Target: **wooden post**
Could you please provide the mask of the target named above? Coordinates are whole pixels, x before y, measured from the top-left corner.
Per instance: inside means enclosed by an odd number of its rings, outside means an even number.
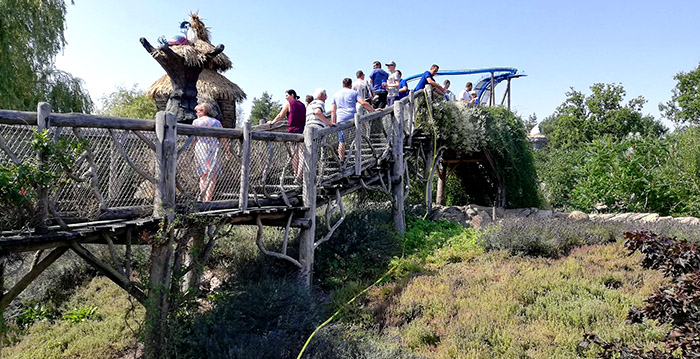
[[[36,212],[32,222],[36,233],[46,233],[48,229],[47,225],[49,198],[48,188],[40,185],[36,188],[37,194]],[[37,107],[37,130],[41,132],[49,128],[49,118],[51,111],[51,105],[45,102],[40,102]],[[40,171],[44,169],[47,165],[45,156],[39,151],[37,151],[37,166]]]
[[[5,287],[4,289],[5,281],[5,268],[6,256],[1,254],[0,259],[0,297],[5,297]],[[4,307],[0,311],[0,355],[1,355],[3,346],[4,348],[5,334],[5,330],[1,330],[5,327],[5,322]]]
[[[244,212],[247,210],[248,204],[248,196],[250,184],[249,185],[250,175],[251,149],[251,139],[252,125],[249,121],[243,122],[243,138],[241,156],[241,169],[240,186],[239,209]]]
[[[404,156],[403,152],[404,138],[404,112],[403,105],[400,103],[394,106],[394,114],[393,119],[394,123],[393,148],[392,187],[392,215],[394,223],[394,228],[399,235],[403,236],[406,228],[405,219],[404,197],[405,191],[404,180]]]
[[[437,184],[436,199],[436,203],[443,206],[445,202],[444,195],[448,169],[446,164],[444,164],[444,168],[440,171],[440,166],[436,167],[437,172],[438,176]]]
[[[169,293],[174,255],[173,251],[174,243],[174,230],[171,226],[174,220],[174,211],[175,203],[177,152],[176,140],[177,136],[176,120],[175,115],[161,111],[156,114],[156,184],[155,188],[153,217],[162,219],[162,228],[160,238],[155,238],[156,242],[152,247],[151,257],[150,280],[146,318],[146,324],[145,343],[147,347],[147,357],[157,357],[165,352],[166,327],[169,309]]]
[[[409,101],[408,99],[409,108],[408,113],[409,111],[408,130],[408,140],[407,145],[412,148],[412,138],[414,133],[415,119],[415,93],[412,89],[409,92]]]
[[[427,179],[425,191],[425,200],[427,211],[432,211],[432,182],[433,176],[432,169],[434,165],[435,150],[432,141],[428,144],[426,153],[426,165],[424,169],[424,178]]]
[[[360,123],[360,117],[359,113],[356,113],[354,118],[355,128],[355,151],[356,155],[355,162],[355,175],[358,176],[361,174],[362,160],[362,148],[361,144],[362,138],[362,127]]]
[[[316,217],[316,195],[317,191],[316,184],[318,152],[317,135],[318,129],[314,127],[307,127],[304,132],[304,163],[303,186],[302,195],[303,205],[308,208],[304,215],[305,218],[309,220],[309,227],[301,230],[300,237],[299,261],[302,266],[300,274],[300,279],[304,285],[310,288],[312,283],[313,276],[314,252]]]

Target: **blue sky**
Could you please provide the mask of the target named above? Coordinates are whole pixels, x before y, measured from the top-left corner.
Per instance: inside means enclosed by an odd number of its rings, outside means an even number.
[[[627,92],[626,100],[642,95],[648,100],[643,112],[659,119],[658,104],[670,100],[675,73],[692,71],[700,64],[699,23],[700,1],[548,1],[443,1],[439,2],[407,1],[296,2],[288,1],[133,1],[79,0],[68,6],[66,37],[68,44],[57,60],[57,67],[83,79],[95,101],[120,86],[131,87],[134,83],[145,89],[165,73],[140,45],[139,38],[145,36],[153,45],[162,34],[168,37],[178,33],[180,22],[187,19],[190,12],[197,11],[211,31],[213,44],[223,43],[234,67],[224,74],[246,92],[249,99],[243,106],[248,110],[252,99],[267,91],[277,100],[283,101],[285,89],[294,88],[300,95],[311,94],[316,87],[325,87],[330,94],[340,89],[343,77],[353,77],[356,70],[370,71],[372,61],[394,61],[405,76],[423,72],[434,62],[444,69],[466,69],[490,67],[515,67],[528,76],[513,81],[512,108],[525,118],[534,112],[540,121],[553,113],[571,86],[587,94],[592,83],[621,83]],[[468,81],[476,82],[480,76],[450,76],[455,93]],[[504,88],[496,88],[498,100]]]

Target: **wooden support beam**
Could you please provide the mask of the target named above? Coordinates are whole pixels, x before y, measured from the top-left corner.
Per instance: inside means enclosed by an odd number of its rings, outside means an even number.
[[[71,241],[71,249],[79,256],[89,264],[122,288],[129,294],[133,296],[138,302],[145,306],[147,297],[144,292],[140,289],[138,284],[131,281],[116,270],[96,257],[84,247],[74,241]],[[62,248],[65,252],[65,247]]]
[[[164,344],[162,333],[166,332],[167,319],[170,308],[170,292],[174,254],[174,230],[172,226],[174,219],[176,180],[177,150],[177,124],[175,115],[161,111],[156,114],[156,188],[155,192],[153,217],[161,220],[161,231],[151,251],[150,279],[148,297],[149,304],[146,308],[146,320],[148,324],[145,330],[145,342],[148,348],[162,348]]]
[[[404,198],[405,187],[404,186],[404,156],[403,152],[404,138],[404,105],[400,102],[394,105],[393,128],[394,128],[392,141],[393,153],[393,165],[391,173],[392,203],[392,214],[395,230],[401,237],[405,233],[406,227],[405,217]]]
[[[314,251],[316,220],[316,193],[317,189],[316,184],[318,153],[318,129],[314,127],[308,127],[304,132],[304,162],[303,185],[302,198],[304,207],[308,208],[303,217],[310,221],[309,228],[301,230],[300,235],[299,262],[301,266],[300,278],[303,284],[309,288],[311,287],[314,261]]]
[[[13,300],[35,279],[47,268],[65,253],[69,249],[66,247],[58,247],[51,252],[15,284],[8,292],[4,293],[0,299],[0,310],[4,310],[10,303]]]
[[[34,227],[36,233],[46,233],[48,230],[47,223],[49,208],[49,191],[47,187],[40,185],[36,189],[37,195],[36,212],[33,219],[30,224]],[[51,111],[51,106],[45,102],[40,102],[37,107],[37,130],[41,132],[49,128],[49,119]],[[36,154],[37,158],[37,166],[40,171],[45,170],[48,165],[46,162],[47,160],[41,151],[37,150]]]

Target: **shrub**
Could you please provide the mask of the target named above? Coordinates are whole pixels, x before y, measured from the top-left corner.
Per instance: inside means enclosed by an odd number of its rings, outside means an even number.
[[[191,323],[191,332],[181,337],[177,350],[178,357],[185,358],[287,358],[297,354],[307,337],[320,321],[320,308],[316,306],[307,289],[292,279],[265,279],[258,282],[245,285],[223,292],[212,298],[214,307],[206,313],[193,319]]]
[[[500,107],[470,107],[463,104],[443,101],[439,98],[433,102],[429,113],[424,99],[419,98],[416,105],[419,110],[416,117],[416,127],[427,133],[437,136],[438,144],[463,153],[486,152],[493,158],[493,163],[483,165],[492,168],[492,175],[505,181],[507,207],[537,207],[540,203],[534,161],[530,144],[527,140],[524,125],[522,119],[507,109]],[[463,182],[461,188],[449,187],[450,192],[446,193],[447,198],[459,198],[461,192],[470,192]]]

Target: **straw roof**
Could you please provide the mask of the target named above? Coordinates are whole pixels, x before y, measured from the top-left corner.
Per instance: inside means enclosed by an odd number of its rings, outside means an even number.
[[[239,86],[229,80],[225,77],[214,70],[204,69],[200,75],[196,86],[198,93],[198,97],[203,98],[210,98],[216,100],[230,100],[237,102],[245,100],[247,96]],[[146,92],[147,97],[154,99],[157,97],[168,97],[172,91],[172,85],[170,79],[167,74],[155,82]]]
[[[215,48],[213,45],[205,41],[197,40],[193,44],[183,45],[170,45],[169,47],[176,53],[184,58],[186,65],[196,67],[202,67],[207,66],[206,68],[223,72],[232,68],[232,63],[229,57],[222,52],[212,59],[211,63],[205,64],[206,57],[205,54],[212,52]],[[165,56],[163,50],[156,50],[151,54],[155,58],[161,56]]]

